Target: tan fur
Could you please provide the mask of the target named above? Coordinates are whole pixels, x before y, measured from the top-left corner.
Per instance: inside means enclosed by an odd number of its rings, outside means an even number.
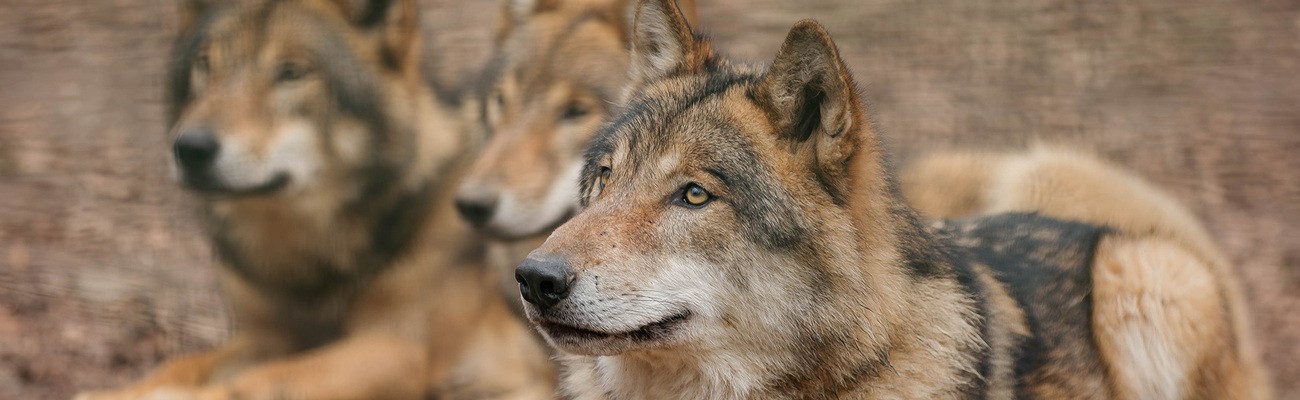
[[[506,240],[542,236],[562,220],[576,203],[574,167],[580,163],[582,150],[605,116],[615,105],[627,73],[627,16],[631,9],[624,0],[513,0],[505,3],[497,48],[494,52],[489,86],[482,91],[482,119],[490,134],[488,142],[462,183],[459,199],[466,202],[480,201],[495,205],[492,218],[483,222],[485,232]],[[688,13],[694,14],[693,2],[687,1],[681,5]]]
[[[558,321],[604,332],[630,332],[686,308],[691,322],[643,345],[621,334],[591,342],[565,337],[543,328],[551,342],[565,353],[565,393],[576,398],[761,398],[841,395],[868,398],[957,398],[962,374],[975,361],[964,354],[982,345],[972,333],[969,301],[956,294],[953,281],[920,285],[894,266],[902,256],[896,246],[901,238],[882,220],[894,202],[878,195],[887,185],[875,142],[853,85],[821,26],[805,20],[788,38],[769,80],[753,86],[752,96],[765,99],[768,108],[751,103],[742,84],[700,107],[708,112],[680,114],[672,126],[685,131],[709,124],[708,114],[750,139],[779,182],[792,185],[791,194],[819,192],[805,177],[809,169],[835,177],[855,212],[845,215],[823,197],[800,196],[796,205],[821,225],[820,256],[802,252],[776,255],[740,238],[739,220],[720,203],[698,212],[699,222],[682,222],[687,212],[661,203],[683,179],[700,183],[721,198],[730,196],[723,181],[702,172],[696,161],[708,157],[682,142],[669,142],[662,158],[643,159],[644,172],[625,169],[636,155],[623,144],[604,159],[587,161],[614,167],[612,177],[596,186],[588,176],[590,206],[558,229],[532,257],[562,257],[575,269],[581,297],[550,316],[529,306],[529,318],[542,325]],[[633,87],[626,94],[630,103],[669,97],[702,82],[700,75],[717,62],[708,42],[694,39],[682,14],[668,1],[643,1],[633,35]],[[831,77],[839,81],[818,80],[828,94],[816,142],[774,137],[798,121],[773,119],[808,101],[798,89],[814,79]],[[830,283],[839,292],[815,306],[788,296],[815,274],[797,266],[819,257],[856,260],[847,264],[828,263]],[[777,323],[810,312],[834,312],[807,325]],[[764,269],[747,278],[731,268],[790,265],[791,269]],[[751,295],[730,292],[734,279],[750,281]],[[817,341],[858,344],[847,348],[818,346]],[[873,245],[870,253],[848,236]],[[797,66],[804,62],[815,68],[806,73]],[[726,65],[718,69],[745,71],[744,67]],[[787,370],[803,364],[810,370]]]
[[[1232,334],[1221,300],[1222,294],[1209,265],[1174,242],[1156,238],[1111,238],[1103,242],[1098,249],[1094,274],[1094,327],[1098,342],[1116,382],[1116,397],[1126,399],[1196,399],[1259,398],[1258,390],[1232,376],[1238,371]]]
[[[910,204],[929,218],[954,218],[1014,211],[1038,212],[1044,215],[1105,225],[1139,237],[1156,237],[1172,243],[1197,259],[1168,262],[1172,268],[1186,268],[1179,264],[1193,264],[1211,274],[1210,289],[1200,294],[1213,302],[1204,304],[1198,324],[1220,322],[1231,327],[1226,331],[1211,331],[1221,343],[1208,342],[1202,346],[1171,345],[1175,352],[1224,351],[1217,359],[1222,365],[1204,368],[1219,376],[1199,380],[1187,379],[1188,385],[1196,385],[1185,398],[1216,398],[1211,388],[1228,388],[1239,398],[1271,398],[1269,380],[1256,350],[1243,295],[1233,266],[1192,213],[1169,195],[1137,176],[1092,156],[1062,148],[1039,144],[1025,151],[1004,153],[951,151],[928,154],[908,166],[901,175],[902,189]],[[1196,334],[1182,331],[1187,321],[1179,320],[1162,326],[1175,328],[1169,333],[1172,342],[1183,343],[1177,337]],[[1199,360],[1197,354],[1179,354],[1178,359]],[[1145,260],[1149,268],[1158,261]]]
[[[510,240],[542,235],[569,215],[575,205],[577,161],[588,138],[598,127],[611,99],[602,97],[600,89],[614,90],[621,85],[624,56],[617,26],[595,20],[573,27],[576,19],[584,17],[590,8],[563,8],[540,14],[513,30],[494,60],[504,66],[485,99],[483,114],[490,138],[460,187],[458,201],[485,204],[491,216],[477,223],[488,233]]]
[[[925,155],[900,174],[903,191],[912,205],[923,215],[930,218],[951,218],[1016,211],[1035,211],[1056,217],[1102,224],[1135,234],[1152,234],[1183,242],[1186,247],[1210,259],[1221,259],[1217,246],[1193,215],[1170,196],[1133,174],[1081,153],[1044,145],[1039,145],[1020,153],[945,152]]]
[[[480,117],[489,133],[487,143],[476,158],[458,190],[458,202],[492,204],[492,216],[481,223],[480,229],[493,237],[488,249],[493,267],[502,270],[503,288],[510,297],[518,297],[518,288],[513,278],[513,268],[577,207],[577,169],[581,164],[582,151],[607,114],[615,107],[627,74],[627,31],[633,9],[627,0],[513,0],[504,2],[499,30],[487,87],[473,99],[482,104]],[[679,1],[682,11],[694,18],[694,1]]]
[[[491,200],[500,208],[486,224],[489,232],[508,237],[527,237],[543,233],[566,213],[549,211],[546,203],[554,190],[572,185],[560,185],[609,105],[609,99],[601,97],[601,91],[621,86],[625,59],[621,35],[622,2],[613,1],[566,1],[536,2],[517,0],[508,3],[502,18],[513,22],[503,28],[503,35],[493,55],[490,86],[484,90],[482,118],[490,134],[488,143],[462,184],[460,197],[464,200]],[[563,204],[549,207],[567,211],[576,195],[563,197]],[[530,213],[548,213],[546,220],[526,223]]]
[[[922,215],[931,218],[950,218],[974,215],[985,212],[980,208],[986,206],[985,196],[990,186],[991,174],[1006,158],[1003,154],[970,152],[935,154],[927,154],[912,162],[909,167],[900,172],[901,188],[909,203]]]
[[[1174,286],[1221,288],[1206,259],[1161,236],[1017,212],[963,221],[941,221],[927,230],[895,191],[881,143],[849,73],[828,33],[814,21],[800,21],[790,32],[767,71],[732,64],[716,56],[669,0],[642,0],[632,30],[632,83],[625,92],[626,109],[592,141],[583,172],[582,211],[560,227],[516,269],[527,315],[561,355],[564,366],[563,394],[577,399],[710,398],[856,398],[923,399],[992,398],[1090,399],[1245,391],[1229,378],[1241,369],[1178,356],[1217,353],[1240,346],[1225,315],[1231,312],[1221,296],[1192,297],[1204,291],[1168,292]],[[1217,318],[1198,328],[1185,327],[1196,317]],[[953,164],[998,164],[996,160],[975,158]],[[1137,320],[1130,303],[1146,308]],[[992,173],[977,182],[997,182]]]
[[[219,276],[237,328],[231,338],[216,350],[168,361],[148,378],[120,390],[84,393],[78,399],[295,399],[550,398],[554,382],[546,354],[498,293],[499,277],[484,265],[479,240],[456,216],[450,200],[472,142],[447,106],[437,102],[418,71],[419,41],[414,0],[395,1],[370,25],[361,25],[366,2],[325,1],[239,2],[221,10],[197,0],[187,3],[193,15],[215,15],[200,53],[206,65],[192,67],[189,82],[193,99],[177,99],[173,129],[180,134],[196,126],[211,126],[222,144],[222,153],[246,151],[245,160],[219,172],[218,183],[228,185],[262,165],[289,165],[290,183],[270,194],[200,196],[211,232],[223,261]],[[326,89],[376,94],[371,110],[323,112],[338,95]],[[376,159],[394,166],[391,179],[369,187],[357,171]],[[306,57],[302,49],[331,44],[315,29],[326,29],[341,37],[327,58]],[[285,84],[279,78],[285,58],[299,62],[299,73]],[[331,143],[305,130],[332,129]],[[284,135],[292,135],[308,142],[284,144]],[[405,212],[388,221],[382,211]],[[372,81],[346,81],[370,73]],[[257,21],[267,22],[260,37]],[[334,72],[342,64],[354,69]]]

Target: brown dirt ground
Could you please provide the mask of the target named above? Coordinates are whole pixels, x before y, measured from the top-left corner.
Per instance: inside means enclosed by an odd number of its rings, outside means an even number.
[[[1292,0],[1154,0],[1139,2],[1109,0],[968,2],[963,0],[776,1],[700,0],[703,24],[724,51],[741,58],[766,60],[796,19],[817,18],[830,28],[856,72],[879,121],[902,158],[930,149],[953,147],[1003,148],[1043,140],[1089,149],[1140,172],[1179,197],[1200,215],[1239,265],[1253,309],[1256,331],[1283,398],[1300,399],[1300,216],[1300,30],[1300,4]],[[0,3],[0,399],[63,399],[78,389],[123,384],[172,355],[211,347],[227,334],[228,323],[213,284],[212,255],[191,219],[190,200],[169,181],[161,99],[162,70],[173,29],[174,4],[149,0],[7,0]],[[498,7],[495,1],[426,0],[431,56],[441,82],[454,85],[483,61]]]

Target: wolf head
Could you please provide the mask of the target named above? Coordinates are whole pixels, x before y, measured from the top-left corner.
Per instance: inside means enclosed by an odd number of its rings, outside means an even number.
[[[396,179],[397,171],[416,157],[416,127],[401,123],[417,111],[407,95],[424,84],[417,71],[419,41],[414,0],[328,0],[215,2],[200,0],[187,0],[183,2],[182,32],[174,50],[169,86],[171,132],[175,138],[173,150],[177,177],[185,186],[212,199],[223,199],[331,192],[345,198],[360,198]]]
[[[488,83],[484,92],[482,119],[490,136],[487,145],[461,184],[456,201],[462,217],[491,234],[508,240],[544,234],[569,217],[578,205],[578,180],[582,165],[582,152],[604,119],[615,107],[627,76],[627,32],[632,9],[625,0],[511,0],[503,10],[496,50],[488,69]],[[682,7],[693,11],[693,2],[687,1]]]
[[[692,31],[682,12],[665,0],[645,0],[639,4],[632,34],[631,75],[626,107],[603,128],[585,154],[581,175],[582,211],[558,229],[515,270],[529,317],[555,346],[567,352],[590,355],[610,355],[661,348],[708,350],[707,346],[732,345],[745,340],[754,350],[791,345],[788,340],[758,343],[776,336],[809,338],[818,330],[806,327],[808,321],[851,320],[832,316],[828,292],[850,293],[866,285],[847,283],[865,278],[858,269],[863,249],[880,244],[879,259],[893,258],[894,249],[885,233],[893,202],[875,134],[852,79],[828,33],[817,23],[806,19],[793,27],[770,67],[764,70],[729,64],[714,54],[710,42]]]

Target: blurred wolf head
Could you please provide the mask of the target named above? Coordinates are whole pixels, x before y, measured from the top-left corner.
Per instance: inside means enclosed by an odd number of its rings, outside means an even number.
[[[606,115],[615,109],[627,78],[627,30],[632,8],[627,0],[511,0],[504,5],[494,54],[489,64],[483,96],[481,118],[489,133],[488,143],[459,188],[456,205],[464,218],[498,238],[515,239],[544,234],[569,217],[577,205],[582,152]],[[694,1],[680,1],[680,7],[693,17]]]
[[[334,211],[402,185],[425,180],[436,168],[417,168],[435,163],[455,151],[457,135],[444,128],[433,134],[422,133],[441,116],[421,116],[417,111],[432,101],[419,71],[419,36],[415,1],[379,0],[217,1],[189,0],[183,2],[182,32],[174,50],[170,74],[169,113],[177,178],[184,186],[215,202],[237,203],[250,198],[313,198],[315,207]]]

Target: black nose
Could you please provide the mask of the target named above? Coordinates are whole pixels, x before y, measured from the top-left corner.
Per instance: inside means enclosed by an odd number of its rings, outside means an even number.
[[[529,257],[517,267],[515,276],[520,285],[521,296],[527,301],[541,308],[550,308],[565,298],[576,278],[570,271],[566,263],[557,258],[549,258],[537,259]]]
[[[458,197],[455,201],[456,208],[463,218],[476,227],[482,227],[492,216],[495,210],[497,201],[495,197],[487,197],[465,198]]]
[[[187,171],[199,171],[208,167],[216,157],[220,147],[214,132],[210,128],[202,127],[187,130],[177,137],[174,143],[175,156],[179,164]]]

